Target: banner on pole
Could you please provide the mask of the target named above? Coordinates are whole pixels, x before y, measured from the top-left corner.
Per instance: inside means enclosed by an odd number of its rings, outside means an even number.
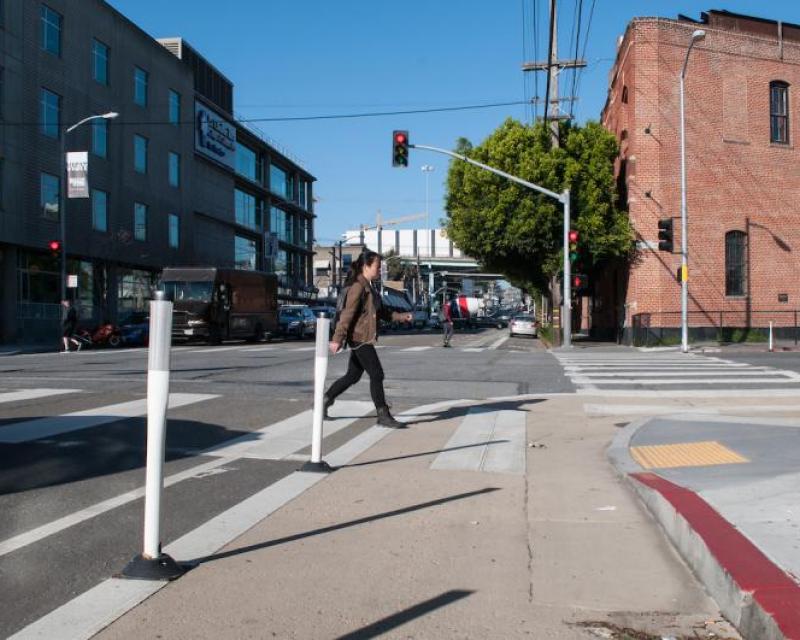
[[[76,198],[90,198],[88,179],[88,152],[84,151],[78,152],[68,152],[66,160],[67,167],[68,185],[67,197],[71,199]]]

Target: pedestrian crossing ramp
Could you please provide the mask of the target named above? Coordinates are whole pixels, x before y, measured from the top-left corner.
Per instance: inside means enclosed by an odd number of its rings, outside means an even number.
[[[554,354],[564,369],[565,374],[577,388],[579,393],[614,392],[630,392],[644,389],[664,392],[701,390],[726,391],[734,394],[738,390],[767,389],[800,389],[800,373],[768,366],[759,366],[727,359],[674,352],[639,352],[617,353],[601,352],[597,353],[558,353]]]

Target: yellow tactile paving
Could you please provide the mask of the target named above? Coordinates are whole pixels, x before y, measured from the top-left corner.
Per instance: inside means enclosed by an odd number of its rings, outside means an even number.
[[[698,466],[710,466],[728,464],[746,463],[750,461],[716,441],[705,441],[701,442],[683,443],[664,445],[640,446],[630,448],[631,455],[644,469]]]

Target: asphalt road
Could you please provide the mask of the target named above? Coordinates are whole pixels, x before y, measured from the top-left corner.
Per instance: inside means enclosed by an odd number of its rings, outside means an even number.
[[[0,637],[8,636],[121,570],[130,558],[141,551],[146,418],[146,349],[121,349],[64,354],[23,354],[0,357],[0,514],[0,590],[5,596],[0,616]],[[163,497],[162,540],[165,545],[295,471],[309,452],[314,353],[312,341],[289,341],[266,344],[228,343],[216,347],[188,344],[173,348],[171,392],[183,405],[170,410],[164,476],[169,479]],[[532,393],[573,392],[556,359],[531,338],[507,338],[507,332],[491,329],[455,336],[452,349],[442,349],[438,333],[382,336],[379,351],[386,374],[387,397],[395,412],[441,400],[487,398]],[[324,453],[341,445],[375,424],[366,377],[342,398],[355,413],[335,424],[323,443]],[[279,454],[266,451],[251,457],[221,456],[212,450],[259,430],[262,436],[279,424],[305,440],[275,440]],[[347,355],[331,357],[328,382],[345,371]]]

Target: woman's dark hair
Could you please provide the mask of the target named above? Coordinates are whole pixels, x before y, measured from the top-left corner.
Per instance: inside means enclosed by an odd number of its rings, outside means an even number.
[[[345,282],[345,286],[349,286],[353,284],[361,273],[365,266],[371,266],[376,260],[381,261],[381,255],[376,252],[368,250],[364,250],[356,260],[352,263]]]

